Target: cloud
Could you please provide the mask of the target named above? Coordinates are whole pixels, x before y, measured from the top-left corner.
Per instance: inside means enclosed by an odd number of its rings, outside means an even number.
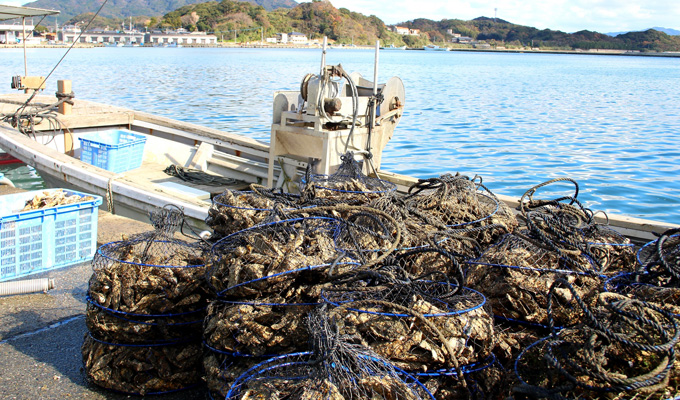
[[[3,0],[2,3],[3,5],[18,6],[22,6],[22,5],[27,2],[24,0]]]
[[[605,33],[615,31],[641,30],[656,26],[680,29],[680,2],[663,0],[497,0],[492,2],[475,0],[470,1],[410,0],[375,0],[368,2],[364,0],[330,0],[337,9],[342,7],[368,15],[375,15],[388,24],[392,24],[420,18],[425,18],[437,21],[443,19],[458,19],[469,20],[480,16],[493,17],[495,12],[499,18],[518,24],[535,27],[539,29],[551,29],[572,32],[583,30],[591,30]]]

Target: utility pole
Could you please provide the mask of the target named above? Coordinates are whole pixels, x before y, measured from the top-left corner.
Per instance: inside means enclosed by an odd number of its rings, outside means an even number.
[[[497,8],[494,8],[494,23],[496,23],[497,13]]]

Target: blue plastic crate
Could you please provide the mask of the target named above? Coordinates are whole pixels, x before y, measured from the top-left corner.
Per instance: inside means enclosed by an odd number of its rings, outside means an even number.
[[[81,148],[80,160],[84,162],[117,173],[123,172],[140,167],[142,162],[146,137],[143,135],[122,129],[111,130],[95,132],[82,135],[79,139]]]
[[[47,189],[0,196],[0,249],[0,282],[44,271],[68,266],[92,259],[96,249],[97,237],[98,208],[102,203],[102,197],[64,189],[66,195],[92,196],[94,200],[42,209],[20,212],[27,201],[32,199],[39,193],[56,191],[60,189]]]

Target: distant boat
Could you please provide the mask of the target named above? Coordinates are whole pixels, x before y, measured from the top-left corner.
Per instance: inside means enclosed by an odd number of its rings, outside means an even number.
[[[179,48],[183,47],[183,46],[175,42],[170,42],[172,43],[158,43],[153,45],[153,47],[172,48]]]
[[[121,42],[110,42],[105,44],[105,47],[122,47],[125,45]]]
[[[424,50],[429,51],[448,51],[450,50],[446,47],[440,47],[436,45],[427,45],[423,47]]]
[[[382,47],[381,50],[406,50],[407,46],[406,45],[399,47],[394,46],[394,44],[390,44],[389,46]]]

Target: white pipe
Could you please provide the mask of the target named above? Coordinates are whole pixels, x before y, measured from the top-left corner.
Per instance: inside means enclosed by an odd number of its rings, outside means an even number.
[[[27,66],[26,45],[26,32],[25,17],[22,17],[22,25],[23,35],[22,40],[23,44],[23,48],[24,62],[25,72],[24,76],[28,76],[27,70]]]
[[[323,76],[326,64],[326,60],[327,42],[327,38],[328,37],[324,36],[323,41],[322,51],[321,68],[320,75],[322,75]]]
[[[375,52],[374,70],[373,91],[373,96],[377,95],[378,81],[378,73],[379,51],[379,47],[380,41],[376,39]]]
[[[6,282],[0,283],[0,296],[6,296],[11,295],[32,293],[41,291],[45,292],[54,288],[54,279],[50,278],[44,278],[40,279],[36,279],[17,281]]]

